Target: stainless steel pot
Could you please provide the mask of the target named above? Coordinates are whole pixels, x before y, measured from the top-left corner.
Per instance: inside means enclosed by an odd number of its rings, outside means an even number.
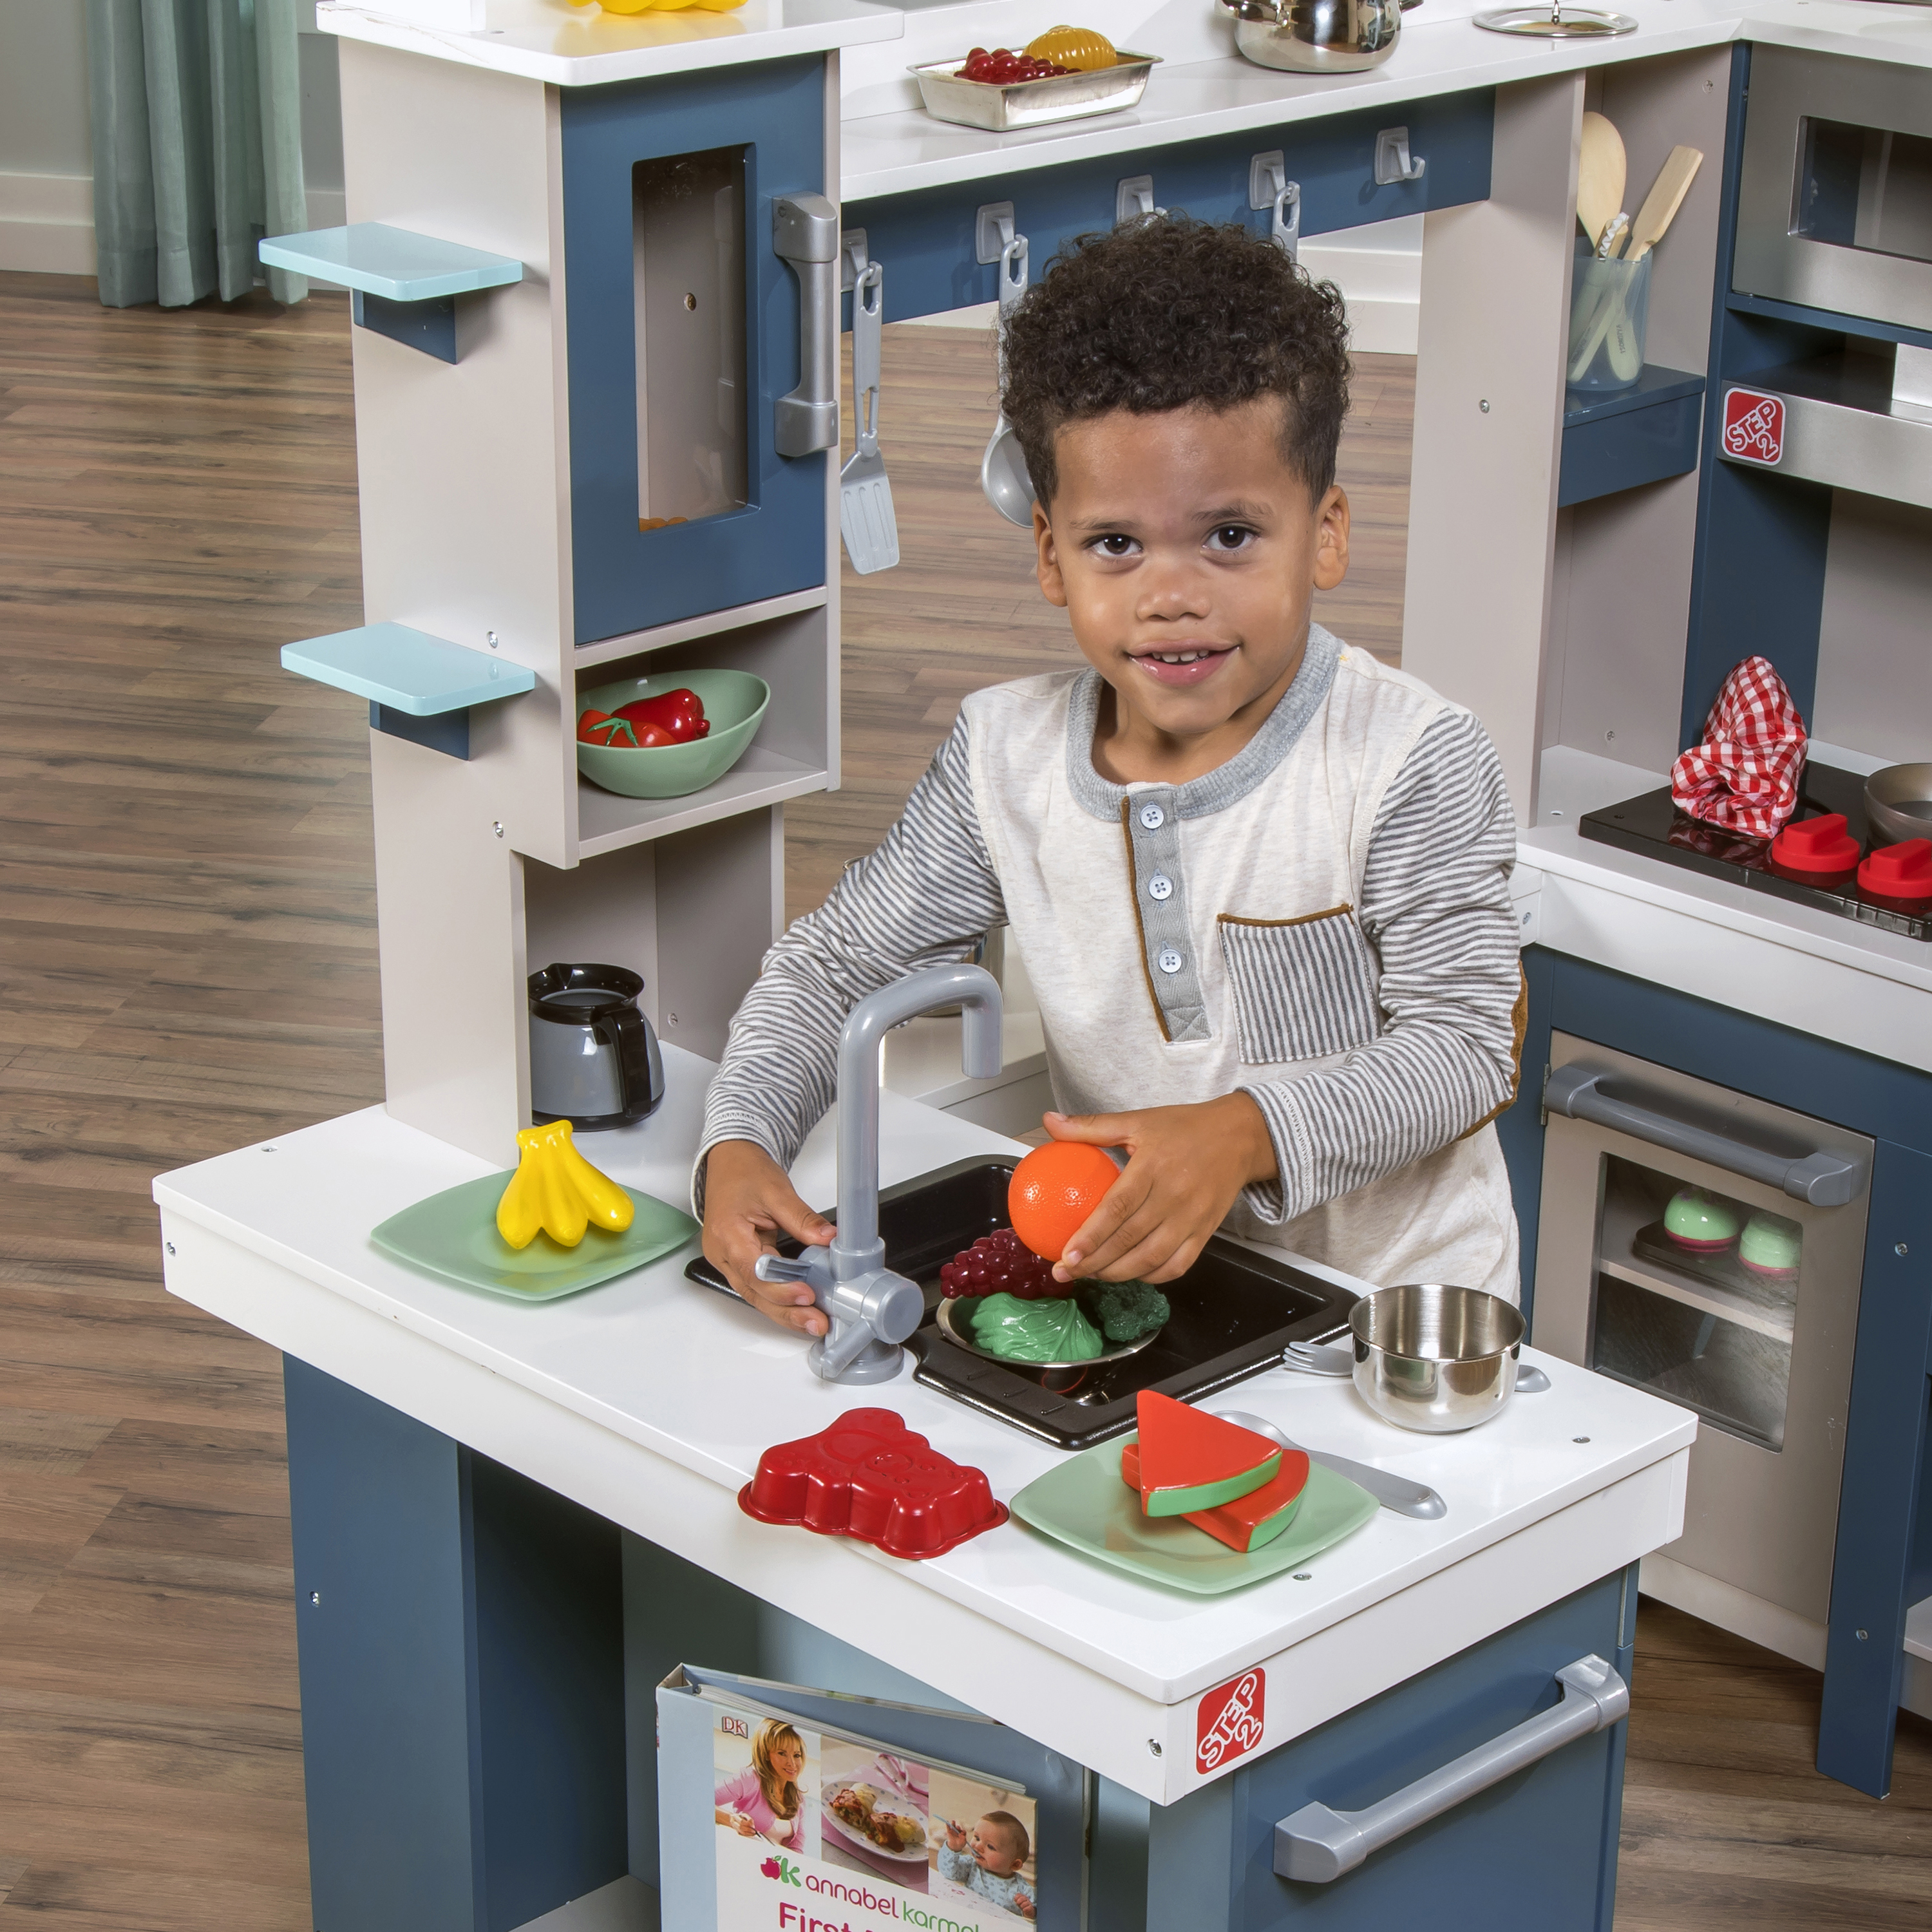
[[[1498,1413],[1514,1390],[1525,1323],[1519,1310],[1499,1298],[1466,1288],[1430,1284],[1394,1286],[1362,1298],[1349,1316],[1354,1351],[1354,1383],[1363,1398],[1378,1415],[1400,1426],[1426,1433],[1453,1432],[1477,1426]]]
[[[1866,782],[1864,800],[1874,844],[1900,842],[1918,838],[1932,838],[1932,763],[1891,766],[1872,774]]]
[[[1269,68],[1318,74],[1360,71],[1377,66],[1390,57],[1400,36],[1402,12],[1420,0],[1219,0],[1222,8],[1236,18],[1236,48],[1244,58]]]

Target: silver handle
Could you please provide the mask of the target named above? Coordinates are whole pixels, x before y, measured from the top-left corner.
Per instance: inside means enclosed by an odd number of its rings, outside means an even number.
[[[1766,1148],[1677,1118],[1654,1105],[1622,1098],[1607,1090],[1605,1084],[1619,1077],[1581,1062],[1553,1069],[1546,1079],[1543,1105],[1547,1112],[1603,1126],[1760,1183],[1814,1206],[1845,1206],[1863,1191],[1868,1177],[1866,1160],[1824,1148],[1787,1152]]]
[[[1592,1654],[1555,1673],[1563,1689],[1562,1702],[1360,1812],[1339,1812],[1316,1802],[1305,1806],[1274,1826],[1274,1869],[1280,1876],[1304,1882],[1327,1883],[1360,1865],[1369,1854],[1565,1745],[1619,1722],[1629,1711],[1628,1688],[1618,1672],[1603,1658]]]
[[[773,205],[773,250],[793,267],[800,288],[800,380],[797,387],[775,402],[775,444],[779,454],[793,458],[837,447],[838,433],[836,389],[839,296],[839,217],[832,204],[821,194],[808,192],[775,197]]]

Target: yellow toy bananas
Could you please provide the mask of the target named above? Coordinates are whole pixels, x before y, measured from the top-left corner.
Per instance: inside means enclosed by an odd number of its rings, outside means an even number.
[[[560,1120],[518,1131],[520,1163],[500,1199],[496,1216],[497,1230],[510,1247],[522,1250],[542,1232],[566,1248],[578,1246],[591,1222],[616,1234],[630,1226],[635,1207],[627,1191],[596,1169],[573,1147],[570,1122]]]

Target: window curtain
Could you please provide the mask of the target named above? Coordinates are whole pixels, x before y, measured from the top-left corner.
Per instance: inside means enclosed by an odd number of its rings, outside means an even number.
[[[300,142],[301,104],[295,0],[87,0],[98,278],[103,305],[185,305],[217,292],[226,301],[245,295],[262,273],[255,250],[262,236],[298,232],[308,226]],[[285,304],[306,298],[307,278],[276,268],[265,272],[272,294]]]

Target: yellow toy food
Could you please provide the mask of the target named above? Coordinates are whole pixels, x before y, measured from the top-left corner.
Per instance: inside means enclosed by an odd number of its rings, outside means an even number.
[[[1061,25],[1054,26],[1028,44],[1024,51],[1030,57],[1079,71],[1092,71],[1110,68],[1117,63],[1116,49],[1105,37],[1092,30]]]
[[[630,1227],[635,1208],[627,1192],[589,1163],[573,1146],[570,1122],[560,1120],[518,1131],[520,1163],[499,1202],[496,1218],[497,1229],[507,1244],[520,1251],[542,1231],[566,1248],[578,1246],[591,1222],[616,1234]]]
[[[745,3],[745,0],[601,0],[604,11],[626,15],[633,15],[648,11],[676,11],[694,6],[702,10],[716,12],[732,11]]]

